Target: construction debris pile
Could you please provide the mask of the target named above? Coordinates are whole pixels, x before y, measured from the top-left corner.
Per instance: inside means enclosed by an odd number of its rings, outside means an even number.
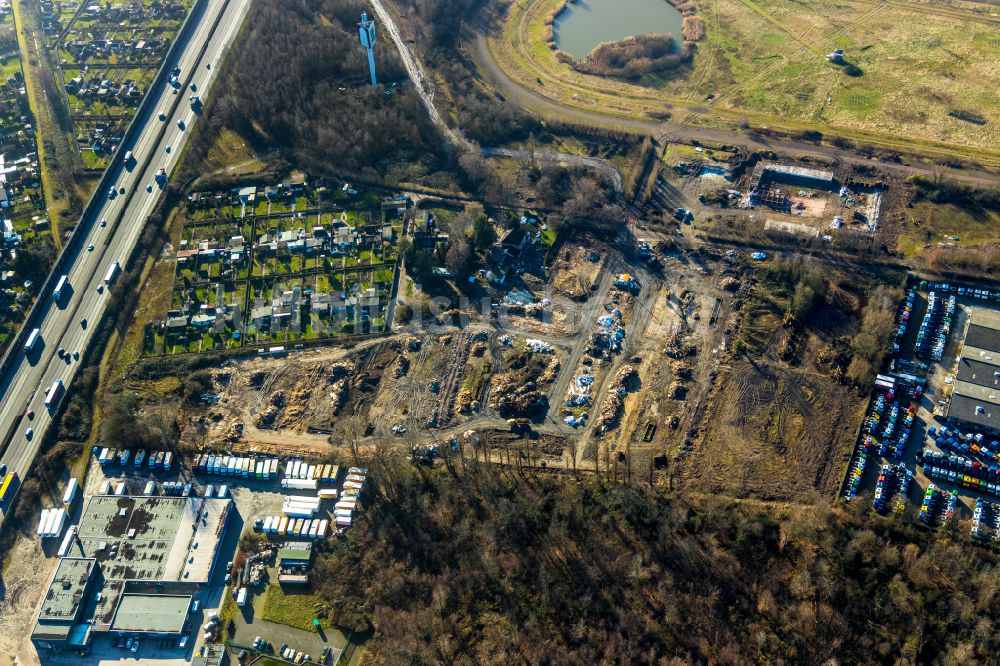
[[[627,383],[639,375],[634,366],[626,364],[618,370],[608,390],[608,396],[604,402],[595,425],[598,432],[603,433],[616,425],[620,417],[624,403],[624,399],[628,392]]]
[[[531,381],[524,383],[517,373],[504,373],[494,376],[490,396],[490,407],[498,412],[503,418],[529,418],[546,411],[548,407],[548,399],[538,388],[535,382]]]

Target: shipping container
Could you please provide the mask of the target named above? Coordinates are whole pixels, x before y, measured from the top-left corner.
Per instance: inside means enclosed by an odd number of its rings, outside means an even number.
[[[336,489],[328,488],[330,489],[325,488],[318,490],[317,497],[324,500],[327,499],[336,499],[338,494]]]
[[[172,452],[167,451],[164,455],[163,465],[163,469],[169,471],[172,466],[173,456]]]
[[[127,490],[126,486],[124,482],[119,482],[115,488],[115,495],[120,496],[124,496]]]
[[[314,539],[318,538],[318,532],[320,524],[320,520],[314,520],[310,526],[309,534],[309,538]]]
[[[316,465],[309,465],[305,477],[307,479],[313,479],[313,480],[317,479],[316,473],[317,469]]]
[[[301,461],[296,460],[291,463],[291,469],[290,473],[286,476],[291,479],[298,479],[299,471],[302,465]]]
[[[215,484],[209,484],[205,486],[204,492],[204,496],[209,498],[214,496],[215,488]]]
[[[288,516],[281,516],[279,521],[278,530],[279,534],[283,535],[286,533],[289,520]]]
[[[111,490],[111,481],[104,481],[100,487],[97,495],[109,495]]]
[[[123,466],[127,465],[129,459],[131,455],[131,450],[127,449],[121,451],[119,456],[120,462]]]
[[[327,537],[329,529],[329,520],[325,519],[320,520],[320,525],[317,532],[317,538],[322,539]]]
[[[311,525],[313,521],[311,520],[304,520],[302,525],[298,533],[299,537],[305,537],[308,535]]]
[[[334,513],[335,517],[347,516],[351,516],[353,512],[353,509],[347,508],[335,508]]]
[[[69,480],[63,496],[63,504],[66,506],[70,506],[74,501],[80,485],[75,477]]]
[[[224,499],[228,497],[228,486],[224,484],[218,488],[217,498]]]
[[[349,527],[353,520],[349,517],[336,517],[335,524],[339,527]]]
[[[155,494],[155,483],[153,480],[149,480],[146,485],[143,494],[146,496],[151,496]]]
[[[271,459],[270,464],[269,479],[274,480],[278,478],[278,459]]]

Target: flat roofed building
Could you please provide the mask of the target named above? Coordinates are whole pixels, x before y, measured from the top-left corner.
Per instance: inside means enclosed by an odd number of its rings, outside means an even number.
[[[172,634],[182,632],[192,601],[192,595],[174,595],[134,594],[126,593],[121,596],[111,628],[114,632]]]
[[[96,560],[89,558],[66,557],[61,559],[43,599],[36,624],[31,637],[36,644],[44,647],[67,648],[84,646],[89,639],[90,627],[85,621],[84,611],[92,601],[94,596],[94,588],[99,586],[95,574]]]
[[[140,633],[175,636],[183,631],[193,595],[208,583],[219,558],[219,552],[233,504],[230,498],[182,497],[141,497],[109,495],[90,497],[82,512],[73,553],[83,557],[66,557],[61,560],[48,594],[53,602],[42,607],[32,639],[39,647],[58,648],[85,646],[93,633],[108,632],[120,636]],[[66,580],[75,580],[84,569],[87,573],[87,581],[72,619],[61,619],[56,613],[76,596],[64,589]]]
[[[1000,311],[978,307],[970,307],[969,322],[964,339],[951,398],[947,413],[948,418],[995,431],[1000,431]]]

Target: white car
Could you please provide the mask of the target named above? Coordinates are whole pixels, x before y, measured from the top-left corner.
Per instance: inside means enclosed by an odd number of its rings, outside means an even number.
[[[100,227],[106,227],[107,222],[106,219],[107,218],[101,218],[100,223]]]
[[[94,246],[93,244],[89,244],[87,248],[87,250],[91,252],[94,250]]]
[[[25,435],[26,439],[31,440],[33,436],[33,429],[29,426],[25,431]]]

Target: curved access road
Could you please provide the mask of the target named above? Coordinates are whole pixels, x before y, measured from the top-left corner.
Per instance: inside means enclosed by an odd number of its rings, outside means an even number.
[[[838,160],[847,164],[873,166],[900,177],[916,175],[934,176],[941,174],[958,181],[994,187],[1000,183],[1000,176],[986,171],[971,169],[957,169],[931,164],[903,164],[866,158],[851,150],[788,139],[773,138],[721,129],[626,117],[563,104],[523,86],[509,77],[493,57],[482,22],[486,18],[482,17],[478,27],[469,26],[467,38],[468,52],[480,75],[506,98],[526,110],[540,117],[597,127],[628,131],[674,142],[690,142],[694,141],[742,146],[751,151],[768,150],[823,160]]]

